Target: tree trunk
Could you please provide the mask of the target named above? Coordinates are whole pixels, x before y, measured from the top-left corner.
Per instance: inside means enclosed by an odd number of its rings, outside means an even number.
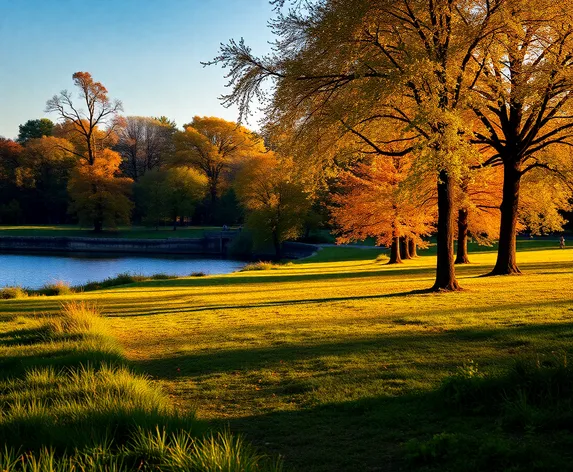
[[[400,246],[401,258],[404,260],[412,259],[410,252],[410,246],[409,244],[410,238],[406,237],[402,237],[401,239],[400,237]]]
[[[438,200],[437,246],[437,264],[435,285],[432,288],[433,291],[453,291],[461,289],[455,277],[454,252],[454,210],[453,206],[454,186],[446,170],[442,170],[439,174],[437,190]]]
[[[281,259],[282,257],[281,244],[279,240],[277,232],[273,232],[273,242],[275,250],[275,256],[277,261]]]
[[[390,259],[388,263],[389,264],[398,264],[402,263],[402,261],[400,251],[400,238],[398,237],[394,237],[392,243],[390,253]]]
[[[458,214],[458,233],[457,256],[454,264],[468,264],[470,263],[468,255],[468,209],[459,209]]]
[[[173,219],[173,231],[176,231],[177,229],[177,216],[174,216]]]
[[[509,275],[522,273],[517,266],[516,257],[516,232],[519,201],[519,194],[521,174],[519,163],[504,163],[504,171],[503,194],[501,208],[501,216],[500,233],[498,249],[497,260],[494,268],[489,275]]]
[[[410,257],[412,258],[416,258],[418,257],[417,253],[417,249],[416,240],[415,242],[414,238],[410,238],[409,241],[409,247]]]

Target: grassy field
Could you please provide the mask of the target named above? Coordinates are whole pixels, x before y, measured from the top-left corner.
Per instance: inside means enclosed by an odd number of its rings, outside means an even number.
[[[27,225],[22,226],[0,226],[0,237],[5,236],[19,236],[84,237],[113,238],[144,239],[187,238],[198,238],[203,237],[205,231],[220,231],[221,227],[204,226],[184,227],[179,228],[175,231],[170,227],[161,227],[157,230],[153,228],[133,226],[134,227],[121,227],[116,230],[107,230],[97,234],[88,228],[84,228],[74,225],[43,225],[39,226]]]
[[[484,470],[566,470],[573,456],[571,393],[573,378],[566,360],[573,350],[573,251],[539,247],[533,242],[522,242],[519,260],[524,276],[481,278],[492,266],[496,255],[490,251],[471,254],[473,264],[457,268],[464,292],[437,294],[423,292],[432,284],[435,259],[431,254],[395,267],[374,261],[379,252],[375,249],[325,248],[312,258],[272,270],[199,278],[149,281],[118,288],[61,297],[42,297],[0,301],[3,333],[11,333],[35,314],[56,312],[63,301],[80,299],[96,303],[107,317],[106,325],[136,371],[150,375],[181,412],[194,412],[198,420],[240,434],[267,453],[283,455],[287,469],[313,471]],[[14,334],[3,335],[1,343],[13,342]],[[532,385],[547,385],[540,393]]]

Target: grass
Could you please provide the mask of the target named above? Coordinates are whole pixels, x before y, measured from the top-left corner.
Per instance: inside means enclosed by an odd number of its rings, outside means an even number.
[[[15,286],[8,286],[0,288],[0,299],[14,299],[25,298],[29,295],[27,291],[21,287]]]
[[[463,292],[444,295],[424,292],[433,282],[435,259],[430,250],[420,252],[421,257],[396,267],[376,261],[380,249],[325,248],[310,258],[271,270],[243,272],[222,276],[144,281],[66,297],[97,304],[107,317],[105,324],[133,366],[152,377],[153,383],[167,393],[179,414],[195,412],[197,420],[237,433],[271,456],[282,454],[287,469],[310,471],[376,470],[381,471],[416,470],[567,470],[572,459],[570,370],[564,359],[571,358],[573,331],[573,249],[560,250],[523,240],[518,260],[525,275],[514,277],[479,277],[493,267],[495,255],[491,250],[469,254],[473,264],[456,268]],[[29,323],[28,313],[56,313],[59,309],[59,297],[0,301],[0,311],[4,332],[12,332],[20,322]],[[26,350],[11,353],[14,365],[26,366]],[[16,335],[0,335],[1,343],[13,343]]]
[[[0,348],[1,360],[0,400],[2,407],[0,418],[0,469],[4,471],[101,471],[165,470],[229,471],[240,470],[262,472],[281,471],[281,463],[262,456],[240,438],[225,432],[217,434],[207,433],[204,424],[196,419],[192,411],[182,414],[175,409],[170,399],[153,384],[148,376],[134,373],[129,367],[117,342],[111,335],[96,306],[82,301],[73,301],[62,305],[59,313],[36,318],[18,318],[11,321],[19,326],[16,330],[4,331]]]
[[[175,231],[170,227],[161,227],[157,230],[153,228],[136,226],[132,227],[121,227],[115,230],[106,230],[100,233],[95,233],[89,228],[82,228],[76,225],[30,225],[12,226],[0,225],[0,237],[5,236],[27,236],[50,237],[81,237],[114,238],[141,239],[191,238],[199,238],[203,237],[205,231],[221,231],[221,227],[210,226],[184,227],[179,228]]]

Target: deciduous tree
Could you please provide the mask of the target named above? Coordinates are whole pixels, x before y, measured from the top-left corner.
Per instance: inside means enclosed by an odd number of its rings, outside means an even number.
[[[247,228],[251,229],[259,246],[265,242],[272,242],[277,260],[282,257],[282,243],[287,240],[295,238],[302,234],[304,219],[310,208],[310,203],[300,184],[296,181],[296,170],[292,160],[285,158],[280,159],[274,152],[270,151],[265,153],[254,154],[246,159],[237,176],[235,184],[238,197],[245,207],[247,212],[246,221]]]
[[[256,98],[265,99],[263,84],[269,78],[273,83],[271,98],[267,103],[267,122],[286,124],[297,131],[293,136],[317,140],[322,130],[337,126],[338,134],[353,133],[376,153],[393,157],[415,152],[432,167],[437,176],[438,222],[438,259],[434,290],[455,290],[459,288],[455,275],[453,251],[454,229],[454,196],[458,170],[469,150],[464,136],[469,132],[459,112],[464,105],[464,92],[482,72],[473,59],[475,52],[486,44],[495,26],[493,20],[503,0],[479,1],[436,0],[427,2],[406,0],[359,0],[304,2],[304,7],[279,14],[272,25],[278,38],[272,55],[257,58],[243,41],[233,41],[222,47],[220,56],[212,62],[227,66],[232,92],[223,100],[226,105],[238,104],[243,115],[249,112],[249,104]],[[399,154],[385,149],[385,143],[366,133],[364,128],[392,127],[410,131]]]

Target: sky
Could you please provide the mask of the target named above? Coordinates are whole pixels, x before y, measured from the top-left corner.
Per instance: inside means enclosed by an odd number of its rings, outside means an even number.
[[[217,66],[203,67],[199,62],[211,60],[218,54],[220,43],[243,37],[257,54],[269,52],[273,37],[266,24],[274,13],[267,0],[0,0],[0,136],[16,138],[19,126],[28,120],[46,117],[56,121],[58,116],[44,113],[46,100],[65,89],[73,90],[72,73],[79,71],[88,72],[108,89],[110,98],[122,100],[126,116],[167,116],[181,126],[196,116],[216,116],[235,121],[238,117],[237,109],[225,109],[217,98],[227,92],[225,70]],[[247,124],[256,129],[256,116]]]

